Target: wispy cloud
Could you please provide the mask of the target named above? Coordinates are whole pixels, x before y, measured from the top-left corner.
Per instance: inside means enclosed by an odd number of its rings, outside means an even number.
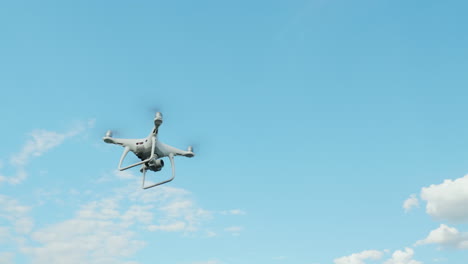
[[[288,258],[285,256],[277,256],[272,258],[274,260],[284,260]]]
[[[405,248],[405,250],[398,250],[393,253],[391,258],[388,260],[383,263],[385,264],[422,264],[422,262],[414,260],[413,258],[414,254],[414,250],[410,248]]]
[[[13,154],[10,158],[9,165],[13,166],[16,170],[16,175],[10,176],[0,175],[0,182],[6,182],[10,184],[18,184],[22,182],[27,178],[26,167],[27,165],[33,158],[41,156],[52,149],[62,144],[65,140],[73,137],[83,132],[94,125],[94,119],[84,123],[82,122],[78,123],[65,133],[61,133],[40,129],[34,130],[28,134],[29,138],[18,153]],[[2,164],[1,168],[5,164]]]
[[[383,258],[385,254],[390,252],[387,250],[382,251],[376,250],[366,250],[361,252],[352,254],[348,256],[341,257],[334,260],[334,264],[366,264],[366,262],[371,261],[379,260]],[[383,262],[383,264],[422,264],[422,262],[417,261],[413,259],[414,254],[414,250],[410,248],[406,248],[403,250],[397,250],[392,254],[391,258]]]
[[[37,231],[32,234],[32,239],[41,245],[36,247],[23,247],[22,251],[32,257],[35,263],[101,263],[105,260],[109,263],[124,263],[126,258],[130,257],[146,244],[142,241],[135,239],[135,233],[121,225],[121,223],[109,219],[105,220],[77,217],[77,218],[64,221],[59,223]]]
[[[162,217],[158,220],[160,225],[168,228],[168,230],[175,231],[177,230],[173,227],[178,227],[177,231],[193,232],[198,230],[201,223],[212,218],[212,213],[209,211],[201,208],[197,206],[195,202],[189,198],[181,196],[177,197],[172,197],[172,201],[171,201],[166,205],[158,206],[156,209],[161,213]],[[153,229],[154,230],[163,230],[161,229]]]
[[[121,205],[119,200],[114,197],[110,197],[99,200],[88,202],[80,207],[75,213],[75,217],[35,230],[31,235],[29,239],[35,243],[22,246],[20,251],[32,257],[34,263],[127,263],[128,259],[144,246],[145,242],[138,239],[136,231],[130,228],[137,222],[146,222],[145,217],[138,217],[135,208],[131,206],[121,211]]]
[[[217,235],[217,233],[213,231],[207,231],[206,233],[206,237],[211,237],[209,238],[213,237],[216,237]]]
[[[246,215],[246,212],[242,210],[238,209],[233,209],[229,210],[221,211],[221,214],[224,215]]]
[[[207,261],[201,261],[193,262],[190,264],[221,264],[223,263],[218,260],[209,260]]]
[[[16,173],[15,175],[11,176],[0,175],[0,183],[5,182],[6,182],[13,185],[18,184],[22,182],[27,178],[27,174],[24,168],[17,168]]]
[[[148,228],[149,231],[166,231],[170,232],[181,231],[185,230],[186,226],[185,222],[180,221],[169,224],[161,225],[149,225]]]
[[[231,226],[224,229],[227,232],[231,233],[231,235],[235,236],[239,236],[242,230],[243,232],[244,228],[241,226]]]
[[[19,153],[13,155],[10,160],[10,164],[17,166],[24,166],[28,163],[30,159],[34,157],[38,157],[42,155],[49,150],[63,143],[64,140],[77,134],[77,131],[74,129],[71,131],[62,134],[56,132],[38,129],[33,131],[28,135],[30,138],[24,145],[22,149]]]
[[[358,253],[354,253],[348,256],[341,257],[334,260],[334,264],[365,264],[366,259],[367,260],[377,260],[382,258],[383,256],[383,252],[375,250],[366,250]]]
[[[3,248],[0,252],[0,263],[12,263],[15,255],[13,252],[9,252],[8,250],[14,250],[20,247],[24,242],[24,237],[29,235],[34,226],[34,221],[29,215],[31,207],[23,205],[18,201],[8,196],[0,195],[0,221],[2,225],[0,228],[0,248]]]
[[[10,252],[0,252],[0,264],[8,264],[13,263],[13,260],[14,254]]]
[[[3,238],[6,242],[16,241],[13,247],[36,263],[134,263],[131,258],[147,244],[140,236],[139,231],[168,232],[178,232],[184,235],[188,233],[205,237],[217,236],[205,225],[217,214],[199,206],[191,193],[185,189],[161,186],[156,193],[139,190],[139,178],[131,173],[112,172],[112,177],[125,180],[125,187],[115,190],[109,195],[94,193],[90,196],[89,191],[73,190],[56,192],[52,190],[36,190],[39,207],[32,208],[4,195],[0,195],[0,220],[7,220],[7,226],[0,227],[0,244]],[[26,170],[31,161],[62,144],[68,139],[84,133],[91,124],[83,124],[63,133],[44,130],[35,130],[29,134],[30,138],[19,151],[10,158],[7,163],[0,162],[0,169],[2,165],[16,167],[17,173],[13,176],[0,176],[0,182],[16,184],[25,180],[27,176]],[[81,204],[72,215],[64,220],[39,227],[30,215],[31,211],[41,210],[45,206],[66,194],[73,196],[74,201]],[[0,251],[0,263],[14,261],[14,253]],[[246,214],[241,209],[225,210],[227,215],[237,215]],[[221,263],[215,259],[205,263]],[[138,181],[136,186],[131,180]]]
[[[135,191],[134,187],[126,187],[116,191],[113,195],[83,204],[75,213],[75,217],[35,230],[29,237],[37,246],[30,243],[21,247],[22,252],[32,257],[35,263],[103,263],[127,263],[146,243],[137,236],[139,231],[148,231],[193,233],[197,231],[210,215],[209,211],[199,208],[187,190],[167,187],[161,187],[156,194],[150,194],[145,191]]]
[[[411,209],[419,206],[419,201],[417,197],[416,198],[416,194],[411,194],[409,198],[405,200],[403,204],[403,208],[405,209],[405,212],[409,212]]]
[[[16,232],[20,234],[25,234],[29,233],[32,229],[34,225],[33,219],[28,216],[29,212],[32,209],[28,206],[21,205],[18,201],[14,199],[4,195],[0,195],[0,218],[5,219],[10,222],[11,226],[13,226]]]

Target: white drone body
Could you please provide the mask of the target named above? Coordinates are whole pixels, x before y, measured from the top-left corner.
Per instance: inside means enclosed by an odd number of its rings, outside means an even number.
[[[181,150],[163,143],[158,140],[158,130],[163,121],[161,112],[157,112],[154,121],[154,128],[150,134],[146,138],[140,139],[132,139],[112,138],[112,131],[108,130],[103,140],[104,142],[123,146],[124,148],[118,167],[120,171],[126,170],[135,166],[142,165],[140,171],[143,173],[142,188],[146,189],[170,182],[175,178],[175,173],[174,156],[183,156],[191,158],[195,155],[191,146],[188,147],[187,151]],[[146,172],[149,170],[157,172],[163,168],[164,164],[163,157],[167,157],[170,159],[172,170],[172,176],[170,179],[154,184],[145,187],[145,180]],[[141,161],[122,168],[122,164],[129,151],[133,152]]]

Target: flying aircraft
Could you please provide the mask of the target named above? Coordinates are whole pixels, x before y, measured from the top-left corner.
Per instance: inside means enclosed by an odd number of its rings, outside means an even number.
[[[133,167],[141,165],[140,171],[142,174],[142,188],[147,189],[170,182],[175,178],[175,172],[174,157],[177,156],[194,157],[193,147],[189,145],[186,151],[165,144],[158,140],[158,131],[160,126],[163,122],[163,115],[157,111],[154,120],[154,127],[151,132],[146,138],[140,139],[134,139],[112,138],[113,134],[111,130],[108,130],[103,138],[104,143],[120,145],[124,148],[118,167],[119,171],[123,171]],[[172,173],[172,178],[147,186],[146,187],[145,182],[146,173],[148,170],[156,172],[161,170],[164,166],[163,157],[168,157],[171,163]],[[122,167],[122,164],[129,151],[133,152],[141,161],[128,166]]]

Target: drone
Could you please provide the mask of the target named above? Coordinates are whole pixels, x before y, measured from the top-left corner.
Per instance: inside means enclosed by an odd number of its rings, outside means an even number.
[[[177,156],[194,157],[193,147],[189,145],[186,151],[179,149],[163,143],[158,140],[158,131],[160,126],[163,122],[163,115],[157,111],[154,120],[154,127],[150,134],[146,138],[140,139],[134,139],[112,138],[113,134],[111,130],[108,130],[103,138],[104,143],[120,145],[124,148],[118,167],[119,170],[122,171],[141,165],[140,171],[142,174],[142,188],[147,189],[161,185],[172,181],[175,177],[175,172],[174,157]],[[147,186],[146,187],[145,182],[146,173],[148,170],[156,172],[160,171],[164,166],[163,157],[168,157],[171,163],[172,173],[172,178]],[[122,167],[122,164],[129,151],[133,152],[141,161],[140,161],[128,166]]]

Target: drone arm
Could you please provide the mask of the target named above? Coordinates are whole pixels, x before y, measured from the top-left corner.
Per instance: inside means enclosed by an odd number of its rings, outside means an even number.
[[[155,150],[156,141],[156,137],[154,135],[151,139],[152,141],[151,154],[149,158],[140,162],[138,162],[136,163],[123,168],[121,166],[123,161],[129,150],[129,149],[130,148],[126,147],[122,155],[119,165],[119,170],[122,171],[148,162],[153,159]]]
[[[189,151],[185,151],[171,146],[163,143],[162,142],[158,142],[159,144],[158,146],[161,151],[162,149],[164,153],[168,153],[165,155],[173,154],[171,155],[178,156],[192,157],[195,155],[192,150],[190,146],[189,149]]]
[[[124,160],[126,156],[130,150],[130,148],[129,147],[125,147],[119,162],[119,166],[118,167],[120,171],[121,171],[127,168],[123,168],[123,169],[121,167]]]
[[[143,169],[143,176],[142,187],[143,189],[147,189],[170,182],[171,181],[175,178],[175,171],[174,154],[172,153],[171,152],[168,156],[170,160],[171,164],[172,172],[172,177],[169,179],[152,185],[146,186],[145,187],[145,182],[146,168]]]

